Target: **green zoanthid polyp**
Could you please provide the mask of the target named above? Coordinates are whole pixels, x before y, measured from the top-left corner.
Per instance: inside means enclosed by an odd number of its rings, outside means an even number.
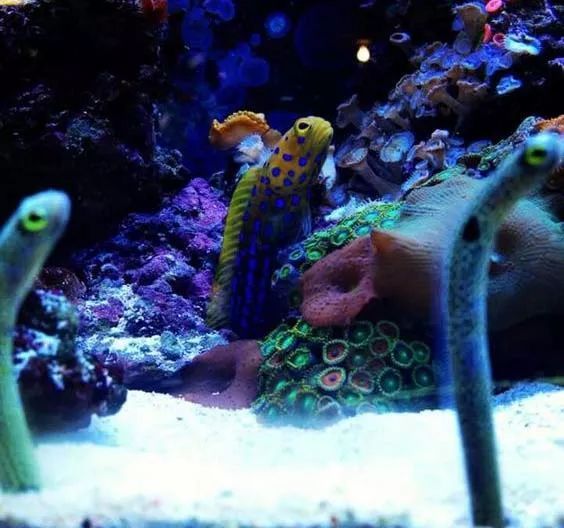
[[[504,524],[496,445],[491,405],[491,380],[487,336],[486,309],[488,270],[496,232],[506,215],[519,199],[542,184],[561,161],[564,150],[564,138],[558,134],[547,132],[529,138],[522,147],[506,158],[489,178],[485,187],[461,214],[445,262],[444,276],[446,281],[441,309],[446,319],[444,326],[446,349],[454,389],[455,401],[463,448],[466,472],[471,499],[473,521],[475,525],[503,528]]]
[[[70,201],[66,194],[56,191],[46,191],[26,198],[0,231],[0,488],[8,493],[39,488],[39,471],[12,364],[13,332],[19,309],[33,282],[51,251],[66,227],[70,213]]]

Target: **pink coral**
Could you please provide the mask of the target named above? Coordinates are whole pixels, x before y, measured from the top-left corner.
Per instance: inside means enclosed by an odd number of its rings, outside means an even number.
[[[261,356],[258,342],[253,340],[241,340],[225,345],[217,346],[197,357],[181,371],[184,389],[178,395],[186,400],[210,407],[216,407],[226,409],[239,409],[249,407],[256,397],[258,392],[258,371],[261,361]]]
[[[301,310],[305,320],[313,326],[329,326],[333,325],[344,326],[349,324],[371,300],[378,297],[374,280],[374,270],[376,265],[375,254],[371,246],[369,237],[362,237],[341,249],[337,250],[318,262],[307,271],[302,278],[303,299]]]

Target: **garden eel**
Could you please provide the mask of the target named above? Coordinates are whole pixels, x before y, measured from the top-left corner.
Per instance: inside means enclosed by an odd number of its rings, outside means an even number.
[[[31,437],[27,424],[12,361],[14,328],[20,307],[45,261],[66,226],[70,212],[70,202],[66,194],[55,191],[46,191],[24,199],[17,210],[10,218],[0,232],[0,488],[8,493],[39,488],[39,472]]]
[[[486,308],[489,260],[493,249],[495,233],[506,215],[518,200],[543,182],[559,162],[564,146],[564,139],[553,133],[547,132],[530,137],[520,149],[505,159],[491,176],[484,189],[466,209],[447,255],[445,270],[446,285],[441,307],[446,319],[444,328],[446,349],[454,390],[454,397],[462,443],[465,468],[471,500],[472,516],[475,525],[502,528],[504,524],[496,447],[491,405],[491,378],[487,338]]]

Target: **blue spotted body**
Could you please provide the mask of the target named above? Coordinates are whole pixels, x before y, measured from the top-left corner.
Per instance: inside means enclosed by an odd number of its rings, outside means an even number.
[[[268,307],[271,277],[275,264],[275,259],[279,250],[309,234],[311,224],[310,199],[313,185],[318,181],[321,168],[325,160],[333,132],[330,124],[321,118],[310,117],[297,120],[293,127],[280,139],[267,162],[262,167],[251,169],[244,175],[235,192],[230,206],[219,264],[214,285],[214,296],[208,310],[208,323],[215,327],[228,326],[242,337],[256,337],[262,335],[268,328],[273,310]]]

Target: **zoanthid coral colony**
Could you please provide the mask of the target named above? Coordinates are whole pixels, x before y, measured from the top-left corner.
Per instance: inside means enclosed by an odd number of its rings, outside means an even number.
[[[40,482],[33,447],[12,365],[13,333],[19,309],[41,268],[66,226],[70,213],[70,202],[66,194],[54,191],[47,191],[25,199],[0,232],[0,487],[6,491],[17,491],[37,488]]]

